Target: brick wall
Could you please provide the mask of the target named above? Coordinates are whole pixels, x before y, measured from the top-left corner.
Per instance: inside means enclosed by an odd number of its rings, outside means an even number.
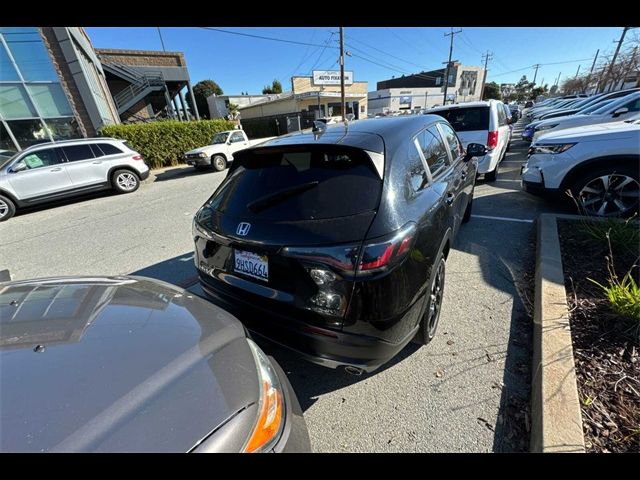
[[[88,137],[94,137],[96,133],[79,91],[77,87],[62,51],[53,30],[53,27],[40,27],[40,31],[45,46],[48,50],[62,87],[68,99],[75,117],[78,121],[79,128],[83,136]]]
[[[183,52],[166,52],[154,51],[132,50],[106,49],[95,49],[102,62],[108,62],[134,66],[159,66],[182,67],[186,67],[186,63]]]

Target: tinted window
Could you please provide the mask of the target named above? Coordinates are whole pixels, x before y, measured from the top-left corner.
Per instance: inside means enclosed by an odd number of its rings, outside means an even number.
[[[636,112],[640,110],[640,98],[636,98],[636,99],[626,104],[621,107],[622,108],[627,107],[629,112]]]
[[[103,156],[104,154],[97,144],[89,144],[89,146],[91,149],[93,153],[94,157],[98,158],[99,157]]]
[[[440,136],[435,127],[432,127],[424,131],[417,137],[425,159],[433,177],[434,177],[444,169],[448,162],[448,154],[446,148],[442,142]]]
[[[91,148],[87,145],[76,145],[72,146],[61,147],[66,157],[69,162],[86,160],[94,158]]]
[[[416,142],[412,141],[407,146],[406,156],[404,156],[401,171],[405,178],[411,192],[416,192],[424,188],[428,183],[428,176],[418,150],[419,146],[416,145]]]
[[[455,108],[450,110],[436,111],[434,113],[441,116],[446,119],[447,119],[456,132],[466,131],[485,130],[489,130],[489,107],[473,107],[469,108]]]
[[[240,142],[244,141],[244,137],[242,133],[240,132],[235,132],[231,135],[230,140],[233,143]]]
[[[456,134],[448,124],[440,123],[439,125],[443,132],[444,136],[452,155],[452,157],[454,160],[461,156],[463,151],[462,146]]]
[[[506,118],[505,114],[504,109],[501,104],[498,104],[497,107],[498,122],[499,126],[503,126],[506,125]]]
[[[101,144],[97,144],[97,145],[104,155],[107,155],[120,154],[124,152],[112,144],[104,143],[99,143]]]
[[[47,149],[45,150],[40,150],[26,155],[20,160],[26,165],[27,169],[33,169],[51,166],[61,163],[57,150],[58,149]]]
[[[245,218],[249,217],[280,220],[308,220],[352,215],[376,209],[378,205],[382,183],[370,158],[361,150],[352,148],[319,145],[315,146],[299,146],[273,149],[247,150],[235,155],[234,164],[227,177],[210,200],[210,207],[226,214]]]

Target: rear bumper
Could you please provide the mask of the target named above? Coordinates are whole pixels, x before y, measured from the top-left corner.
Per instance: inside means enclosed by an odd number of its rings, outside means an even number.
[[[215,281],[203,273],[199,272],[200,282],[204,292],[216,303],[240,319],[257,339],[265,339],[294,351],[299,355],[310,362],[331,368],[337,368],[343,366],[354,366],[368,372],[374,371],[395,356],[411,339],[413,335],[407,337],[406,341],[396,344],[371,336],[347,333],[343,331],[312,326],[288,315],[250,303],[238,296],[231,296],[216,288]]]
[[[142,172],[139,174],[140,180],[144,181],[145,180],[149,177],[150,173],[150,171],[148,168],[147,170]]]

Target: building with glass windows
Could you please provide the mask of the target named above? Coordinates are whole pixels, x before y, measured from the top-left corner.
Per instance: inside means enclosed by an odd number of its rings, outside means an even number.
[[[105,80],[105,75],[89,39],[84,30],[78,27],[0,27],[0,150],[20,150],[36,143],[73,138],[95,136],[104,125],[119,123],[120,119]]]

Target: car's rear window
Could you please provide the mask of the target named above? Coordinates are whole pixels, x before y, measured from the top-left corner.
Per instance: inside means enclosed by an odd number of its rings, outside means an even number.
[[[225,180],[210,200],[210,207],[220,212],[238,217],[248,217],[286,221],[322,219],[348,216],[375,210],[378,206],[382,186],[382,182],[370,158],[364,151],[355,148],[321,145],[308,145],[250,150],[235,155],[233,166]]]
[[[454,108],[450,110],[435,111],[433,113],[441,116],[449,121],[449,122],[457,132],[483,130],[489,130],[489,115],[490,111],[488,106],[485,107]]]

